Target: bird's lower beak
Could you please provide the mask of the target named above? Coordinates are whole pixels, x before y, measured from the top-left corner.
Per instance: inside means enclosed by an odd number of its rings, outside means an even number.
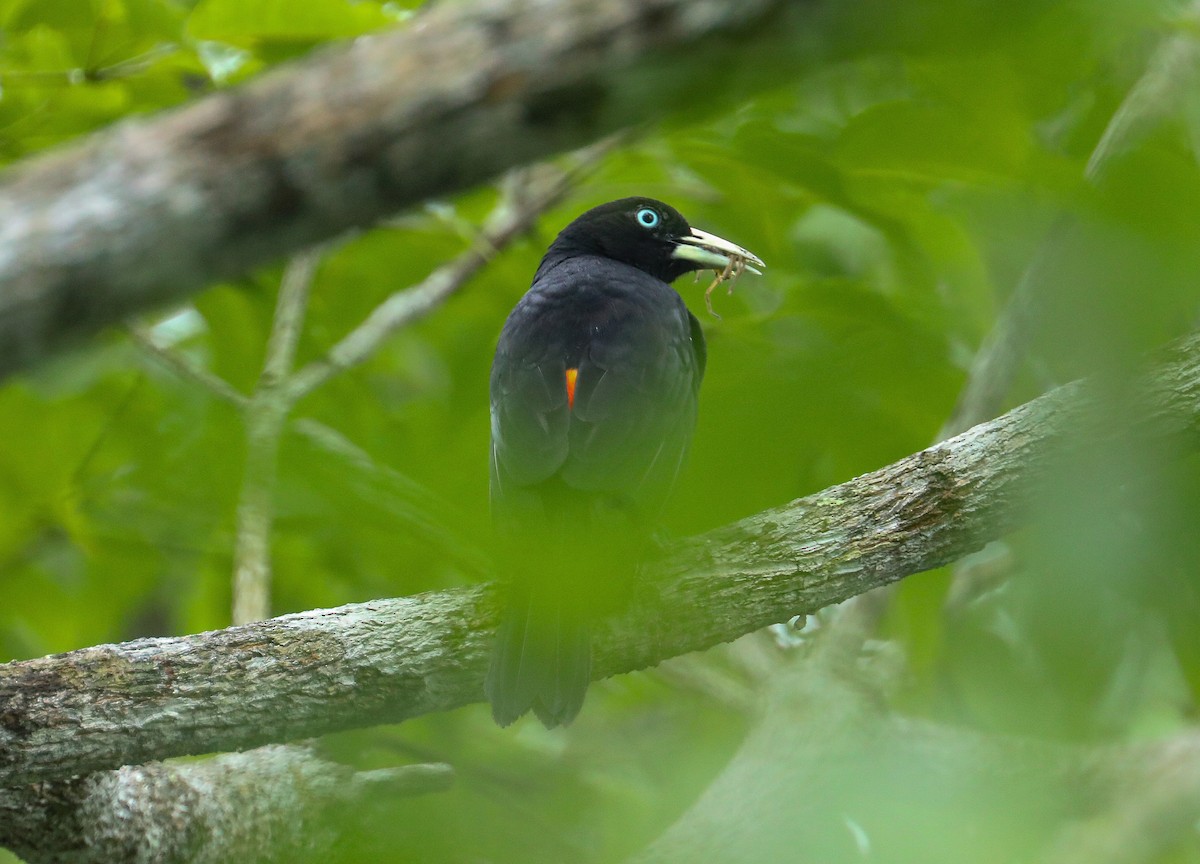
[[[760,267],[765,267],[764,262],[751,252],[718,236],[693,228],[690,236],[680,237],[671,257],[688,261],[699,265],[700,269],[725,269],[738,260],[743,262],[745,270],[761,275]]]

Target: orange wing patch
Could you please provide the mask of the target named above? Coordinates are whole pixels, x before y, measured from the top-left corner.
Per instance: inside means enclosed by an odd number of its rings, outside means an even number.
[[[567,368],[565,374],[567,398],[568,398],[568,406],[569,410],[573,410],[578,372],[578,368]]]

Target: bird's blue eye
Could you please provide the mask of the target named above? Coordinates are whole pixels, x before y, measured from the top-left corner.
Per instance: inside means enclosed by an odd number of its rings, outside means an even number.
[[[649,208],[642,208],[637,211],[635,217],[639,224],[646,228],[654,228],[658,226],[661,220],[659,213],[653,209]]]

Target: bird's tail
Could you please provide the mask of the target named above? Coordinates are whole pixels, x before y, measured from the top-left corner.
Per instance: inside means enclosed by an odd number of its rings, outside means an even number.
[[[531,709],[547,728],[569,724],[581,709],[591,677],[591,647],[590,630],[586,619],[576,613],[558,592],[534,590],[518,591],[507,603],[494,646],[485,687],[495,721],[505,727]]]

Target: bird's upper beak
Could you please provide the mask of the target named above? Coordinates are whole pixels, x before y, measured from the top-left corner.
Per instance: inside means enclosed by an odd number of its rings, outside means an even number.
[[[724,269],[737,260],[744,262],[745,270],[761,275],[760,267],[765,267],[764,262],[751,252],[722,238],[695,228],[690,228],[690,235],[678,238],[676,248],[671,252],[672,257],[688,261],[700,265],[700,269]]]

